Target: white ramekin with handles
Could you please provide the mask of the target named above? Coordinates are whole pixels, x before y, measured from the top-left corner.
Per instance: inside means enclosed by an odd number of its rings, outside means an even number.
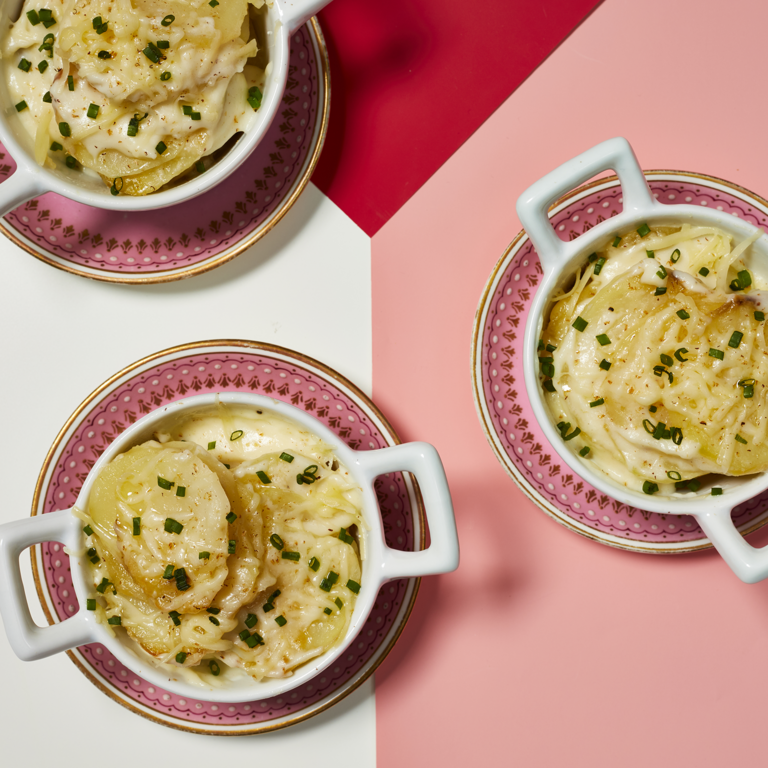
[[[155,667],[135,653],[133,643],[122,629],[115,636],[85,608],[88,597],[95,597],[86,552],[82,521],[66,509],[0,525],[0,611],[10,645],[20,659],[32,661],[87,643],[100,642],[131,670],[153,684],[183,696],[225,703],[261,700],[284,693],[303,684],[335,662],[359,633],[372,609],[382,583],[396,579],[451,572],[459,566],[459,546],[451,498],[443,467],[437,451],[430,444],[415,442],[370,451],[353,451],[315,417],[289,404],[263,396],[244,393],[224,393],[192,396],[152,411],[123,432],[100,456],[85,481],[74,506],[86,511],[91,487],[101,468],[119,454],[150,438],[164,423],[220,403],[270,411],[293,420],[329,444],[363,490],[363,517],[369,529],[358,533],[365,538],[367,555],[362,564],[361,587],[346,636],[335,648],[299,667],[291,677],[257,682],[249,678],[233,680],[219,688],[200,687],[173,676],[172,670]],[[19,554],[27,547],[47,541],[61,542],[68,550],[75,592],[80,606],[79,612],[60,623],[41,628],[33,622],[25,596],[19,566]],[[377,476],[394,471],[409,471],[418,479],[431,538],[429,549],[416,552],[397,551],[385,545],[383,526],[373,484]]]
[[[543,276],[530,310],[525,330],[523,367],[527,393],[536,417],[552,446],[573,471],[603,493],[627,505],[662,514],[689,514],[694,516],[716,549],[740,579],[751,584],[768,577],[768,547],[756,550],[746,542],[733,523],[730,512],[738,505],[768,489],[768,472],[740,478],[727,478],[722,483],[723,495],[712,497],[708,488],[700,493],[676,494],[672,497],[658,497],[631,490],[615,482],[576,453],[560,436],[544,403],[544,394],[538,375],[537,346],[553,293],[571,277],[589,254],[606,246],[616,235],[637,228],[642,224],[655,225],[690,223],[716,226],[728,232],[738,242],[754,234],[756,228],[737,217],[709,208],[687,205],[664,205],[654,198],[629,143],[624,138],[614,138],[599,144],[546,175],[522,194],[517,203],[518,216],[541,260]],[[623,210],[616,216],[603,221],[573,240],[566,242],[558,237],[548,219],[548,208],[559,198],[605,170],[615,170],[621,183]],[[764,234],[753,245],[749,269],[768,273],[768,238]]]
[[[153,210],[177,204],[203,193],[222,181],[242,164],[263,138],[277,114],[287,82],[290,57],[290,36],[331,0],[273,0],[267,11],[267,45],[270,67],[267,72],[262,102],[253,125],[235,144],[225,156],[204,173],[176,187],[143,196],[112,195],[101,179],[92,174],[61,166],[53,170],[39,166],[34,158],[33,137],[29,135],[19,119],[0,66],[0,140],[17,164],[16,171],[0,185],[0,217],[30,199],[50,191],[78,202],[98,208],[125,211]],[[6,0],[0,3],[0,30],[7,30],[10,23],[18,18],[22,0]]]

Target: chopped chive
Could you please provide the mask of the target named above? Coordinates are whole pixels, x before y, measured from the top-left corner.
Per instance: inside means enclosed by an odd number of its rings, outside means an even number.
[[[748,379],[743,379],[739,381],[738,382],[738,386],[742,387],[745,386],[753,385],[756,383],[754,378],[746,378]]]
[[[550,352],[554,352],[557,348],[556,346],[551,344],[547,344],[546,349],[546,351]]]
[[[176,656],[176,662],[183,665],[185,662],[187,657],[187,653],[182,651],[180,651]]]
[[[321,590],[329,593],[333,585],[331,582],[329,582],[327,578],[324,578],[321,582],[319,586]]]
[[[193,108],[189,105],[182,105],[182,110],[184,115],[188,116],[192,114]]]
[[[598,255],[595,251],[588,256],[588,262],[591,263],[595,262],[598,258]]]
[[[106,50],[100,50],[97,55],[100,59],[104,60],[112,58],[112,53]]]
[[[244,642],[250,637],[250,633],[247,629],[242,631],[237,635]]]
[[[178,485],[176,489],[176,494],[174,494],[178,497],[185,497],[186,493],[186,486],[182,486]]]
[[[681,253],[679,249],[675,249],[671,255],[670,260],[672,264],[677,263],[681,256]]]
[[[258,622],[258,618],[255,614],[249,613],[246,618],[244,624],[249,628],[253,628],[256,624]]]
[[[167,147],[164,142],[160,141],[156,146],[156,151],[161,155],[166,151]]]
[[[157,49],[150,44],[143,51],[144,55],[154,63],[160,63],[161,55]]]
[[[645,480],[643,484],[642,489],[645,494],[651,495],[655,493],[660,489],[656,483]]]
[[[170,564],[166,566],[163,575],[163,579],[169,580],[174,578],[174,573],[175,569],[174,565]]]
[[[177,534],[177,535],[181,533],[184,527],[182,524],[172,518],[166,518],[164,525],[164,530],[167,532]]]
[[[217,615],[221,612],[221,608],[212,607],[206,608],[206,612],[213,615]]]
[[[157,482],[158,486],[165,490],[170,490],[175,484],[175,483],[164,478],[160,476],[157,476]]]
[[[647,257],[650,258],[655,258],[655,252],[652,250],[646,250]]]
[[[665,279],[667,277],[667,273],[666,269],[662,266],[660,266],[660,268],[655,275],[661,279]]]
[[[663,438],[666,429],[666,425],[662,422],[658,422],[653,431],[652,436],[654,439],[659,440]]]
[[[254,648],[255,646],[264,644],[263,638],[258,633],[254,633],[244,641],[249,648]]]
[[[141,517],[134,517],[132,523],[133,521],[133,536],[139,536],[141,532]]]
[[[754,385],[746,385],[743,390],[743,398],[748,399],[753,398],[754,394]]]
[[[354,540],[352,536],[348,534],[347,529],[342,527],[339,533],[338,538],[345,543],[352,544]]]
[[[176,611],[170,611],[169,616],[173,622],[175,626],[179,626],[181,622],[180,619],[180,614]]]
[[[237,520],[237,516],[234,512],[230,512],[226,517],[227,522],[231,525],[232,524]]]
[[[611,341],[609,337],[605,334],[601,334],[597,336],[596,335],[596,339],[601,346],[611,345]]]
[[[99,593],[103,595],[110,583],[109,580],[105,577],[96,588]]]
[[[679,362],[685,362],[689,359],[682,356],[689,351],[685,348],[680,348],[674,352],[674,356]]]
[[[93,531],[92,527],[88,524],[83,528],[83,532],[88,536],[89,536],[93,535]]]
[[[537,346],[537,351],[539,351],[544,350],[545,346],[543,339],[539,339]]]
[[[192,112],[190,116],[190,117],[193,121],[197,121],[201,120],[201,113],[199,112]]]
[[[195,167],[198,173],[204,173],[206,169],[205,164],[203,160],[200,160],[196,162]]]
[[[294,459],[294,456],[285,452],[284,452],[278,457],[282,460],[288,463],[292,463]]]
[[[604,359],[600,362],[599,367],[602,369],[606,371],[610,370],[612,364],[610,362],[605,359]]]
[[[606,262],[606,257],[601,257],[595,265],[594,270],[594,275],[599,275],[603,267]]]
[[[167,81],[171,79],[171,72],[169,71],[164,71],[160,76],[160,80],[163,81]]]
[[[611,247],[616,248],[621,242],[621,237],[618,235],[616,235]]]
[[[589,404],[591,408],[599,406],[604,404],[604,398],[600,398],[596,400],[589,403]]]
[[[339,598],[337,597],[334,601],[334,602],[337,606],[339,609],[343,608],[343,601]]]
[[[711,495],[714,496],[718,496],[723,494],[723,490],[722,487],[712,487],[711,490]]]
[[[262,483],[269,484],[271,483],[271,479],[269,477],[265,472],[261,471],[257,471],[256,473],[257,477],[261,480]]]
[[[209,664],[209,668],[213,676],[219,676],[221,671],[219,664],[214,660],[210,660]]]
[[[674,444],[679,446],[682,442],[683,438],[683,434],[681,429],[677,427],[672,427],[670,430],[670,435],[671,439]]]
[[[588,322],[579,316],[572,324],[572,325],[577,331],[582,332],[587,328]]]
[[[273,604],[277,597],[281,596],[281,590],[277,589],[268,597],[268,602]]]
[[[761,311],[755,311],[754,313],[754,317],[756,321],[764,321],[765,319],[765,313]]]
[[[643,421],[643,425],[646,432],[650,434],[653,434],[655,429],[654,425],[652,423],[649,419],[644,419]]]
[[[287,551],[283,550],[281,554],[281,558],[292,561],[297,562],[300,560],[300,552]]]
[[[682,478],[681,474],[676,471],[672,470],[666,472],[667,476],[671,479],[675,481],[680,481]]]
[[[108,619],[108,624],[114,626],[120,626],[122,622],[121,621],[121,617],[119,616],[113,616],[109,618]]]
[[[209,6],[213,8],[219,5],[219,4],[218,0],[210,0],[209,5]]]
[[[63,149],[63,146],[59,143],[55,141],[51,143],[50,148],[51,151],[59,151]]]
[[[30,61],[24,58],[19,61],[18,68],[25,72],[29,72],[32,65]]]
[[[720,360],[724,360],[724,351],[719,350],[714,348],[710,348],[708,354],[709,356]]]
[[[581,457],[585,457],[589,454],[590,450],[589,446],[585,446],[580,449],[579,454]]]
[[[657,287],[655,290],[654,295],[659,296],[659,295],[663,295],[667,292],[667,288],[665,287]]]
[[[689,313],[687,313],[687,311],[681,309],[681,310],[677,311],[676,313],[679,318],[683,320],[689,319],[690,317]]]
[[[657,411],[657,406],[653,405],[649,407],[649,411],[652,413],[658,412]]]
[[[170,26],[171,23],[175,20],[175,16],[171,14],[165,16],[161,22],[161,25],[165,27]]]
[[[281,551],[284,547],[284,543],[282,539],[278,534],[275,533],[271,535],[269,540],[273,547]]]
[[[268,602],[262,606],[263,612],[267,613],[274,609],[274,605],[272,603]]]
[[[332,609],[328,607],[327,606],[324,610],[324,613],[328,614],[326,615],[331,615],[332,613]]]
[[[198,559],[210,559],[210,552],[206,551],[201,551],[200,553],[199,551]]]
[[[42,9],[37,12],[41,21],[51,20],[53,17],[51,9]]]
[[[138,125],[133,123],[134,122],[129,122],[126,133],[130,137],[135,137],[138,132]]]
[[[644,223],[637,229],[637,233],[642,237],[644,237],[650,233],[650,227],[646,224],[648,223]]]
[[[174,577],[176,582],[176,586],[179,591],[185,591],[189,589],[189,586],[186,571],[184,568],[179,568],[174,571]]]
[[[282,615],[279,616],[275,618],[275,622],[281,627],[285,626],[287,623],[287,619]]]
[[[543,376],[551,378],[555,376],[555,368],[553,364],[549,363],[544,363],[541,367],[541,371]]]
[[[706,267],[702,267],[699,271],[699,274],[703,276],[708,276],[710,270]]]
[[[105,22],[96,27],[95,30],[98,35],[101,35],[108,31],[108,23],[110,22]]]
[[[263,97],[261,90],[258,87],[254,86],[249,89],[249,94],[247,98],[247,102],[254,110],[258,110],[261,105]]]
[[[564,422],[562,421],[557,424],[557,429],[564,435],[569,430],[571,425],[570,422]]]
[[[228,540],[228,554],[235,554],[236,552],[236,544],[237,544],[236,540]]]
[[[224,466],[228,469],[230,469],[230,464],[226,463],[223,463]]]
[[[97,118],[99,114],[100,108],[98,105],[91,103],[88,108],[87,112],[87,116],[92,119]]]
[[[735,439],[738,442],[742,444],[747,444],[747,440],[744,439],[740,434],[736,434]]]
[[[20,112],[26,109],[27,109],[28,106],[25,100],[22,100],[15,105],[16,112]]]
[[[673,359],[669,356],[665,354],[661,354],[660,357],[661,362],[666,366],[671,367],[674,363]]]
[[[78,162],[75,157],[71,156],[67,156],[65,160],[65,164],[70,168],[76,170],[80,167]]]
[[[317,558],[313,556],[309,561],[308,566],[312,571],[317,572],[319,569],[321,563]]]
[[[69,75],[67,78],[67,86],[69,91],[74,91],[75,88],[73,76]]]
[[[728,345],[732,348],[738,348],[743,338],[743,333],[736,331],[734,331],[731,336]]]
[[[122,177],[118,177],[113,180],[112,186],[110,188],[110,193],[114,196],[119,195],[123,188],[124,182]],[[184,495],[178,493],[178,490],[176,495]]]
[[[98,27],[102,25],[103,21],[101,16],[97,16],[92,19],[92,26],[94,30],[98,29]]]
[[[30,23],[34,26],[40,23],[40,19],[37,12],[35,10],[31,10],[26,13],[26,15]]]
[[[346,586],[349,590],[356,594],[358,594],[360,590],[361,586],[357,581],[351,579],[347,582]]]
[[[170,45],[169,41],[160,40],[155,43],[157,48],[163,50],[168,49]]]
[[[56,24],[56,20],[53,18],[49,18],[51,19],[43,20],[42,22],[45,28],[49,28],[55,24]]]
[[[243,430],[236,430],[231,433],[230,437],[230,441],[235,441],[241,438],[244,434]]]
[[[581,433],[580,427],[576,427],[572,433],[568,434],[563,434],[563,437],[564,441],[569,441],[571,440]]]
[[[215,449],[216,445],[216,441],[209,441],[207,447],[208,450],[212,450]]]
[[[92,598],[88,598],[86,601],[86,610],[91,611],[95,611],[96,609],[96,600]]]
[[[549,379],[544,381],[542,385],[545,390],[549,392],[555,392],[556,390],[554,384],[551,379]]]

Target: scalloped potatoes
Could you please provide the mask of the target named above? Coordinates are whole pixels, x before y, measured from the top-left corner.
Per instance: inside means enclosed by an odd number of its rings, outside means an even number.
[[[555,297],[539,348],[539,364],[547,406],[563,438],[620,484],[649,494],[697,491],[701,475],[744,475],[768,469],[768,345],[762,292],[768,284],[746,266],[748,249],[761,232],[733,247],[730,236],[717,228],[688,226],[651,229],[645,225],[637,231],[618,237],[602,251],[591,255],[569,291]]]
[[[236,134],[247,129],[260,102],[265,73],[253,64],[258,48],[250,18],[248,0],[165,0],[158,2],[138,0],[26,0],[21,15],[2,41],[6,80],[24,126],[35,139],[35,157],[40,164],[66,163],[71,168],[85,167],[99,174],[115,194],[141,195],[151,193],[186,172],[203,172],[211,160],[207,159]],[[263,6],[265,0],[249,0],[253,8]]]
[[[93,563],[94,608],[104,621],[123,628],[137,642],[141,653],[159,665],[171,665],[190,680],[211,683],[213,678],[245,673],[257,679],[283,676],[334,646],[347,632],[361,579],[361,492],[329,446],[298,425],[272,412],[220,406],[169,425],[168,430],[120,455],[103,468],[94,482],[85,519],[89,559]]]

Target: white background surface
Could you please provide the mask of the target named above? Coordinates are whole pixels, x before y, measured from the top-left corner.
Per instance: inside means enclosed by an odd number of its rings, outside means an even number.
[[[273,343],[303,352],[333,367],[370,394],[372,361],[371,336],[370,239],[311,183],[285,218],[256,245],[230,263],[197,278],[156,286],[113,285],[88,280],[54,269],[0,237],[0,361],[0,391],[4,401],[0,432],[0,468],[3,491],[0,523],[28,516],[38,472],[57,432],[78,404],[108,377],[145,355],[182,343],[215,338],[242,338]],[[93,761],[113,766],[158,765],[202,765],[240,758],[289,760],[296,765],[371,768],[375,765],[375,709],[372,679],[332,709],[296,726],[275,733],[227,738],[195,735],[166,728],[129,712],[95,688],[65,655],[30,663],[18,661],[0,630],[0,665],[4,672],[0,689],[0,731],[4,766],[35,766],[50,762],[65,768]],[[39,603],[32,589],[31,603]]]

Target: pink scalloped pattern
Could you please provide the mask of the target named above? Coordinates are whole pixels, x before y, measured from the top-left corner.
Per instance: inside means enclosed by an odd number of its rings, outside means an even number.
[[[188,395],[212,392],[251,392],[282,400],[310,412],[355,450],[381,449],[389,443],[373,422],[364,404],[348,396],[330,380],[296,362],[287,363],[264,353],[235,348],[225,352],[202,351],[163,361],[150,369],[122,380],[81,414],[71,438],[61,447],[47,487],[42,492],[45,513],[73,505],[83,481],[101,453],[118,434],[149,411]],[[300,712],[338,691],[355,676],[378,651],[395,622],[406,595],[408,580],[399,580],[382,586],[371,614],[355,642],[335,666],[325,671],[322,676],[287,694],[266,701],[229,705],[183,698],[149,684],[126,668],[99,643],[78,649],[96,679],[119,692],[122,699],[184,722],[223,728],[264,723]],[[396,549],[414,550],[414,514],[402,474],[391,473],[378,478],[375,484],[388,545]],[[41,546],[47,589],[59,618],[63,620],[79,610],[71,579],[69,560],[57,542]]]
[[[562,514],[588,528],[598,539],[608,534],[645,547],[674,542],[699,542],[706,537],[692,516],[656,514],[625,505],[604,495],[572,473],[561,461],[536,422],[519,368],[527,313],[542,273],[539,258],[527,237],[505,257],[507,262],[494,294],[486,299],[487,312],[482,330],[482,384],[485,401],[492,418],[492,427],[518,478],[545,507],[554,507]],[[655,197],[664,204],[689,204],[715,208],[739,217],[757,226],[768,228],[768,212],[743,190],[733,188],[726,192],[698,179],[659,180],[651,176],[648,181]],[[621,191],[617,181],[614,186],[584,196],[553,216],[553,228],[563,240],[572,240],[603,220],[617,215],[622,209]],[[736,525],[741,527],[757,519],[768,507],[767,492],[738,507],[732,515]]]
[[[127,275],[144,276],[160,271],[193,267],[224,252],[261,227],[283,205],[301,174],[313,146],[313,131],[320,114],[319,91],[322,86],[322,74],[309,26],[305,26],[292,37],[289,76],[281,108],[267,134],[253,153],[235,173],[212,190],[186,203],[155,211],[123,213],[92,208],[52,193],[47,193],[24,204],[5,216],[5,223],[18,234],[30,241],[40,253],[66,260],[74,266]],[[5,179],[15,169],[15,163],[0,144],[0,179]]]

